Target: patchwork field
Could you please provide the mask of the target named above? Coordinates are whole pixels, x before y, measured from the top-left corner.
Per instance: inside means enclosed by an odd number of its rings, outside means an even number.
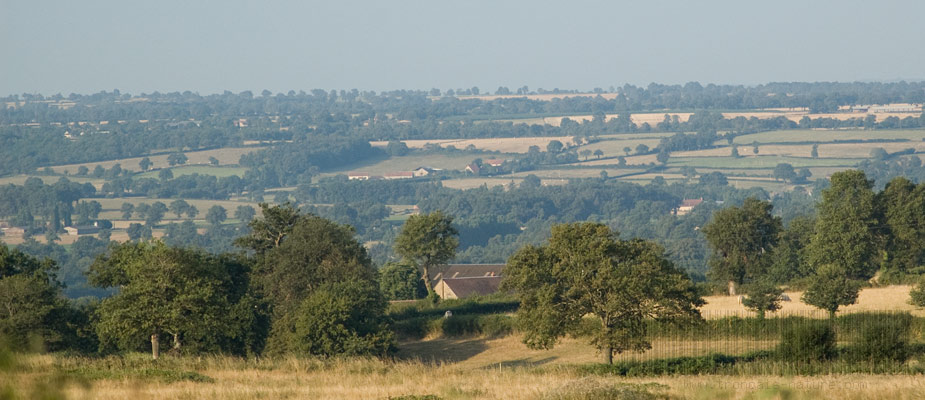
[[[497,138],[475,139],[445,140],[446,139],[425,140],[406,140],[402,141],[410,148],[415,149],[420,149],[425,147],[429,144],[436,144],[444,148],[452,146],[460,150],[466,149],[470,145],[479,150],[490,151],[498,151],[504,153],[527,153],[531,146],[537,146],[543,151],[545,151],[547,144],[553,140],[557,140],[568,146],[573,146],[572,137],[558,136],[560,137],[550,137]],[[371,141],[370,144],[375,147],[387,147],[388,141]]]

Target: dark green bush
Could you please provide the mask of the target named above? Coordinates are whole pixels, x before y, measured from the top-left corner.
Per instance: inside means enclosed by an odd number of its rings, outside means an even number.
[[[592,364],[579,367],[580,373],[599,375],[637,376],[680,375],[693,375],[722,373],[737,363],[746,363],[771,358],[771,352],[763,351],[741,356],[734,356],[719,354],[695,357],[679,357],[638,361],[625,361],[612,364]]]
[[[910,304],[920,307],[925,307],[925,278],[922,278],[913,288],[910,292]]]
[[[831,359],[836,353],[836,339],[833,327],[827,322],[808,320],[801,324],[795,324],[785,328],[781,335],[781,341],[776,352],[780,359],[786,361],[798,361],[802,362],[821,361]]]
[[[885,315],[881,318],[872,320],[860,327],[860,334],[854,345],[849,350],[850,358],[855,361],[876,363],[883,362],[903,362],[909,357],[910,351],[908,339],[912,318],[911,314],[895,314],[891,315]]]

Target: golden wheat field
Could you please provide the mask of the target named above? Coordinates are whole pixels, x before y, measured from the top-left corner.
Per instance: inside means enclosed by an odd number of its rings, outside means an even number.
[[[908,304],[910,285],[893,285],[892,286],[867,288],[861,290],[856,303],[840,309],[838,314],[871,311],[908,311],[917,316],[925,316],[925,310]],[[740,304],[737,296],[704,296],[706,303],[701,309],[704,318],[719,318],[732,315],[745,316],[754,314],[745,310],[744,306]],[[814,315],[820,317],[825,317],[825,313],[816,308],[803,303],[800,299],[802,295],[802,291],[784,291],[791,300],[782,302],[782,310],[767,314],[771,316],[790,315]]]

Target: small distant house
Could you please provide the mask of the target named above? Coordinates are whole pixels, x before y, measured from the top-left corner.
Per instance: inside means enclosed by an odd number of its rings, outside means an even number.
[[[691,212],[695,207],[699,205],[703,202],[703,197],[698,199],[684,199],[681,205],[675,210],[675,214],[679,216],[685,215]]]
[[[368,173],[362,172],[352,172],[348,174],[348,180],[368,180],[370,179],[370,175]]]
[[[483,165],[484,164],[494,167],[498,167],[502,166],[505,162],[507,160],[499,159],[491,159],[483,161]]]
[[[410,179],[414,177],[414,173],[411,171],[406,171],[404,172],[398,172],[388,173],[383,175],[383,178],[388,180],[399,179]]]
[[[420,177],[427,176],[435,172],[435,170],[431,168],[427,167],[420,167],[416,169],[412,171],[411,171],[414,177]]]
[[[2,232],[6,235],[16,236],[20,236],[24,235],[25,231],[24,228],[18,227],[4,227],[6,228],[2,228]]]
[[[68,235],[76,236],[80,235],[95,234],[99,233],[100,229],[99,226],[93,225],[88,225],[86,226],[75,226],[77,227],[72,226],[64,228]]]
[[[480,175],[480,171],[481,169],[478,164],[473,163],[471,163],[466,166],[465,171],[474,175]]]
[[[233,126],[236,127],[240,128],[247,127],[248,125],[248,120],[244,118],[241,118],[233,120]]]

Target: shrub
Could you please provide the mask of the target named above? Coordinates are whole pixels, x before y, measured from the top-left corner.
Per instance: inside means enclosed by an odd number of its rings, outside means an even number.
[[[908,314],[895,314],[876,319],[861,327],[859,338],[849,352],[854,361],[865,361],[873,363],[884,362],[904,362],[909,356],[908,336],[911,324],[912,316]]]
[[[549,400],[573,400],[622,399],[633,400],[664,399],[669,397],[665,395],[652,393],[648,390],[653,389],[660,390],[666,387],[654,384],[634,384],[622,383],[614,384],[586,378],[579,380],[570,382],[559,388],[544,394],[540,399]]]
[[[912,289],[910,292],[910,304],[920,307],[925,307],[925,278],[922,278]]]
[[[835,355],[836,345],[834,329],[828,323],[812,321],[807,321],[803,324],[796,324],[785,328],[782,333],[781,340],[777,350],[778,356],[784,361],[821,361],[829,359]]]

